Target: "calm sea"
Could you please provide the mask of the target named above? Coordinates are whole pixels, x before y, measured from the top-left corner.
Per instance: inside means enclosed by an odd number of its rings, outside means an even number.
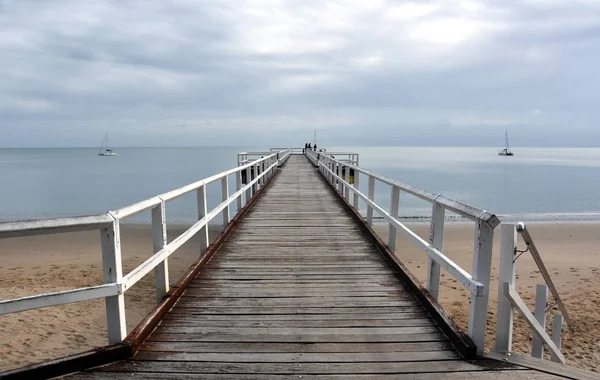
[[[391,178],[438,193],[513,219],[538,220],[600,220],[600,148],[514,148],[515,157],[500,157],[494,148],[368,147],[336,147],[327,151],[351,151],[360,153],[360,165]],[[235,166],[238,152],[262,149],[228,147],[224,148],[118,148],[119,157],[98,157],[96,148],[40,149],[0,149],[0,220],[32,219],[100,213],[130,204],[187,184]],[[193,222],[196,212],[194,194],[168,203],[167,218],[174,222]],[[430,205],[409,196],[401,196],[401,216],[417,218],[430,214]],[[388,208],[390,188],[377,185],[375,198]],[[209,208],[219,204],[218,184],[209,192]],[[366,192],[367,179],[361,179],[361,189]],[[148,215],[134,220],[148,220]]]

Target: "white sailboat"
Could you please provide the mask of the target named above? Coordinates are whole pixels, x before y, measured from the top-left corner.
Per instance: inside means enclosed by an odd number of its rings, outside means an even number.
[[[514,155],[510,150],[509,146],[507,130],[505,130],[505,148],[499,151],[498,155],[503,156],[512,156]]]
[[[98,154],[100,156],[117,156],[117,153],[113,152],[110,148],[109,150],[108,147],[107,133],[106,133]]]

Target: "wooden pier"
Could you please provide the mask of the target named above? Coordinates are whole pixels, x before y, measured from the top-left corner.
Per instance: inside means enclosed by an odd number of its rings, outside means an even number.
[[[165,315],[159,325],[148,337],[133,358],[76,374],[71,378],[102,379],[152,378],[186,379],[198,376],[207,379],[450,379],[551,379],[559,377],[499,361],[482,358],[468,361],[456,347],[456,337],[450,336],[451,326],[440,326],[441,318],[432,314],[403,280],[402,275],[331,187],[304,156],[292,156],[275,177],[188,287],[174,307]]]
[[[537,301],[535,317],[526,307],[515,288],[516,233],[528,234],[524,225],[502,224],[499,289],[495,348],[484,357],[488,308],[493,235],[500,222],[493,214],[380,175],[358,166],[357,153],[331,153],[275,148],[268,152],[245,152],[238,154],[238,167],[125,207],[99,215],[0,223],[0,238],[95,230],[100,231],[104,284],[0,301],[0,315],[100,298],[106,301],[108,346],[76,355],[1,373],[0,379],[47,378],[66,375],[74,379],[186,379],[199,377],[207,379],[451,379],[600,379],[596,374],[566,366],[561,350],[562,315],[554,315],[552,338],[536,320],[545,320],[544,299]],[[127,274],[123,273],[120,240],[120,221],[151,211],[154,254]],[[442,252],[445,212],[456,214],[474,222],[473,274],[463,269]],[[133,331],[127,331],[124,293],[150,272],[154,272],[157,305]],[[442,268],[470,292],[468,331],[463,331],[437,303]],[[166,203],[187,194],[197,193],[198,221],[176,238],[167,242]],[[422,239],[399,220],[400,193],[419,198],[432,204],[430,241]],[[173,288],[169,289],[168,257],[196,234],[200,235],[199,259]],[[548,347],[552,361],[542,360],[541,349],[532,357],[511,352],[513,314],[518,311],[531,326],[535,345]],[[421,285],[404,266],[394,245],[400,233],[429,256],[427,282]],[[389,226],[390,238],[386,244],[372,231],[373,215],[378,214]],[[376,183],[391,188],[389,212],[374,201]],[[208,240],[208,223],[221,216],[226,230],[214,243]],[[220,182],[218,197],[223,201],[211,210],[207,210],[207,185]],[[359,191],[360,176],[368,182],[368,195]],[[367,207],[363,215],[359,209],[360,201]],[[532,252],[539,255],[529,236]],[[236,182],[233,191],[229,186],[232,179]]]

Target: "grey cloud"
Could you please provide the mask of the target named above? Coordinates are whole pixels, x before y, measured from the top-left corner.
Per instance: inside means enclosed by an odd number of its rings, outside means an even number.
[[[539,2],[507,1],[478,2],[463,0],[418,2],[341,0],[334,2],[306,1],[73,1],[5,1],[0,16],[0,136],[0,146],[34,146],[95,145],[107,129],[116,145],[237,145],[241,144],[278,145],[309,139],[315,127],[324,140],[336,144],[494,145],[506,127],[515,145],[600,145],[596,128],[600,121],[596,103],[600,80],[596,72],[600,56],[600,6],[592,3],[552,1]]]

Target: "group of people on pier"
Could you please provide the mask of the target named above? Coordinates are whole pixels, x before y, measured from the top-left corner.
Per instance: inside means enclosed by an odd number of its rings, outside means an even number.
[[[306,143],[304,148],[303,153],[307,150],[310,150],[317,151],[317,145],[315,142],[314,146],[310,143]]]

